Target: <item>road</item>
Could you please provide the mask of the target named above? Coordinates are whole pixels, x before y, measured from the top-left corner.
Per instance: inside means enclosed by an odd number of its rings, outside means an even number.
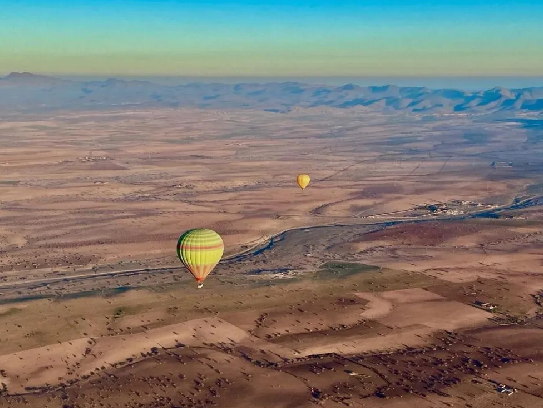
[[[316,225],[310,226],[291,228],[280,232],[267,239],[266,241],[239,253],[223,258],[219,264],[223,265],[231,265],[242,261],[246,261],[271,249],[289,233],[297,231],[304,231],[322,228],[363,226],[381,228],[385,228],[396,225],[443,221],[463,220],[481,218],[498,218],[500,212],[520,209],[543,204],[543,195],[522,200],[516,199],[513,203],[491,209],[486,209],[467,214],[448,216],[443,216],[383,221],[370,223],[353,223]],[[23,291],[45,286],[57,282],[67,283],[99,278],[110,278],[134,276],[145,274],[160,273],[185,270],[183,266],[170,266],[172,267],[145,268],[105,272],[98,273],[89,269],[73,275],[52,277],[47,278],[4,283],[0,283],[0,293],[3,291],[17,289]]]

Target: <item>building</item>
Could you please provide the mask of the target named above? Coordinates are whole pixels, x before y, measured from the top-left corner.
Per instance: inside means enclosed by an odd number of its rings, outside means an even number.
[[[508,162],[502,161],[493,161],[492,163],[491,161],[491,166],[495,168],[496,167],[511,167],[513,166],[513,162],[509,161]]]
[[[475,305],[479,307],[483,308],[487,310],[493,310],[498,307],[497,306],[486,302],[476,301],[475,300],[474,305]]]

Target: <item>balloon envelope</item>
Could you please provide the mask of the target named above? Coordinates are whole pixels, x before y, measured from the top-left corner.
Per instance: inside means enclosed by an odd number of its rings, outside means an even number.
[[[177,254],[179,258],[194,277],[198,283],[202,283],[209,273],[213,270],[220,260],[224,251],[224,244],[222,238],[215,231],[207,229],[193,229],[185,232],[180,236],[177,246]]]
[[[305,174],[301,174],[297,176],[297,181],[298,185],[302,188],[303,191],[306,188],[310,181],[310,179],[309,175]]]

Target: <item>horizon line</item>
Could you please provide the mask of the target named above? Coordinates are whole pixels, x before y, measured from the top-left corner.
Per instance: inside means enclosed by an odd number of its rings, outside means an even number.
[[[141,78],[145,77],[154,78],[219,78],[230,79],[271,78],[282,78],[287,79],[291,78],[322,79],[330,78],[337,79],[361,78],[376,79],[390,79],[394,78],[403,79],[444,79],[448,78],[455,79],[489,79],[510,78],[529,79],[533,78],[542,79],[543,75],[538,75],[534,76],[526,75],[519,76],[515,75],[500,75],[478,76],[471,75],[469,76],[445,75],[439,76],[418,76],[396,75],[385,76],[381,75],[352,75],[330,76],[316,76],[278,75],[171,75],[149,74],[65,74],[59,73],[55,74],[41,73],[34,73],[32,74],[45,76],[82,77],[113,78],[119,77]]]
[[[45,72],[22,70],[20,71],[4,71],[0,73],[1,77],[16,73],[29,73],[34,75],[51,76],[68,76],[79,77],[84,76],[95,77],[112,78],[117,76],[124,77],[145,77],[168,78],[309,78],[313,78],[317,79],[322,78],[398,78],[429,79],[434,78],[438,79],[449,78],[481,79],[490,78],[543,78],[543,73],[539,75],[515,74],[462,75],[443,74],[441,75],[379,75],[375,74],[347,75],[256,75],[198,75],[166,74],[153,73],[139,74],[115,73],[102,74],[94,73],[79,73],[57,72]]]
[[[334,87],[339,88],[347,86],[354,86],[362,88],[383,87],[412,88],[422,88],[434,91],[443,90],[457,90],[467,92],[483,92],[501,88],[510,91],[517,91],[543,88],[543,76],[410,76],[271,76],[170,76],[136,75],[115,75],[53,74],[24,71],[13,71],[5,76],[0,73],[0,80],[7,78],[12,74],[27,75],[47,78],[75,83],[99,82],[110,81],[145,82],[159,86],[187,86],[192,84],[205,85],[255,85],[296,84],[300,86]]]

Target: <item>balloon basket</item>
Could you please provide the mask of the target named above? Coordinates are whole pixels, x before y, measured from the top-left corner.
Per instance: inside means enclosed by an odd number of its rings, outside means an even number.
[[[197,288],[200,289],[203,287],[203,283],[199,284],[198,284]]]

